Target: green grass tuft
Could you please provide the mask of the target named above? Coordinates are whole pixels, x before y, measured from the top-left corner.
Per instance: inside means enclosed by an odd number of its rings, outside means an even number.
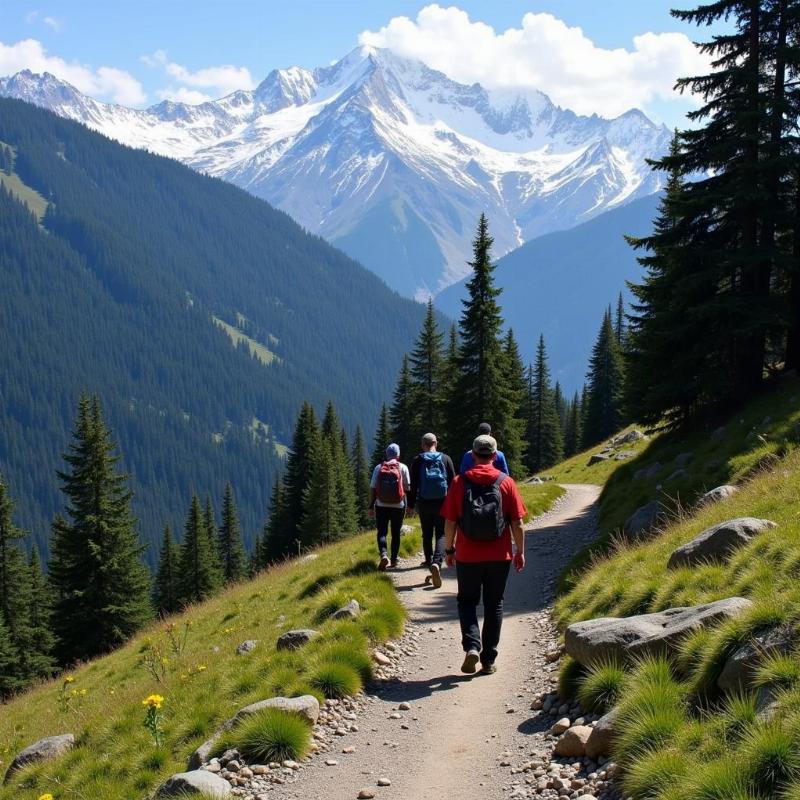
[[[577,698],[584,709],[600,713],[606,713],[616,704],[621,694],[626,678],[624,668],[614,660],[608,660],[592,665],[580,679],[577,691]]]
[[[352,642],[339,641],[326,646],[317,652],[317,658],[321,663],[330,665],[335,664],[342,664],[351,668],[357,673],[364,684],[368,683],[373,678],[373,661],[368,651],[361,647],[354,647]]]
[[[287,759],[298,760],[304,758],[309,751],[311,739],[311,726],[302,716],[273,708],[267,708],[248,717],[236,728],[224,735],[214,751],[217,755],[232,747],[237,747],[248,763],[258,763],[281,762]]]
[[[757,669],[754,680],[755,686],[760,687],[769,685],[784,688],[792,688],[800,682],[800,661],[796,655],[772,654],[766,657]]]
[[[795,736],[777,721],[754,726],[745,733],[739,753],[742,773],[753,791],[771,797],[800,777],[800,757]]]
[[[358,671],[348,664],[337,662],[323,662],[313,668],[308,677],[308,684],[323,693],[326,698],[341,698],[357,694],[362,689],[362,681]]]
[[[584,672],[583,668],[578,661],[567,655],[562,657],[557,686],[558,694],[563,698],[572,698],[577,695]]]
[[[623,788],[627,794],[642,800],[661,800],[664,791],[673,788],[689,771],[689,763],[683,754],[672,748],[665,749],[645,752],[624,774],[622,781]]]

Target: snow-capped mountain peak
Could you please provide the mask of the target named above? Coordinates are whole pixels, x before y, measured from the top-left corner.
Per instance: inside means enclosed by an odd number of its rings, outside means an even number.
[[[233,182],[283,208],[307,228],[336,242],[404,293],[425,296],[462,277],[479,213],[489,215],[497,256],[538,235],[576,225],[608,209],[658,190],[660,181],[645,162],[666,152],[671,134],[635,108],[614,119],[579,115],[555,105],[541,90],[487,90],[479,84],[464,85],[422,63],[383,49],[361,46],[331,66],[310,70],[298,67],[272,70],[254,91],[237,91],[221,99],[196,105],[165,101],[142,111],[100,103],[49,74],[39,75],[24,71],[0,80],[0,94],[26,100],[81,122],[119,141],[180,159],[195,168]]]

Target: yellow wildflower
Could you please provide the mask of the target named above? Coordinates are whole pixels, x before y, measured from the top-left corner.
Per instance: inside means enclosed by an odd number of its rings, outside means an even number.
[[[54,800],[53,795],[50,793],[46,793],[41,795],[38,799],[39,800]]]
[[[204,664],[200,664],[196,666],[196,671],[198,672],[202,672],[206,670],[207,666]]]
[[[148,707],[152,707],[158,709],[160,709],[164,699],[162,696],[156,694],[152,694],[142,701],[142,705]]]
[[[86,688],[82,688],[79,693],[81,696],[85,696],[86,695],[88,690]]]
[[[75,680],[74,676],[70,675],[66,675],[64,679],[64,683],[66,684],[70,684],[74,682]]]

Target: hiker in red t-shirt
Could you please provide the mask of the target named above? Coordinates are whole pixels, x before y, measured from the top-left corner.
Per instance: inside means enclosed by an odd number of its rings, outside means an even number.
[[[503,598],[511,561],[519,573],[525,566],[523,520],[527,512],[514,480],[491,465],[497,450],[496,440],[488,435],[480,435],[474,440],[472,450],[476,465],[455,478],[451,485],[441,511],[441,516],[446,520],[445,535],[446,564],[449,568],[455,565],[458,588],[458,608],[465,658],[460,671],[475,674],[479,660],[484,674],[496,672],[495,662],[503,617]],[[482,596],[484,609],[483,630],[478,625],[477,608]]]

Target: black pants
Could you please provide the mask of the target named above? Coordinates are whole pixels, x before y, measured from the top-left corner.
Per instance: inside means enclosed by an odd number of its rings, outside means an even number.
[[[444,533],[445,523],[439,512],[444,500],[428,500],[420,499],[417,504],[417,508],[421,530],[424,555],[427,562],[442,565],[444,553]]]
[[[396,508],[384,507],[375,505],[375,516],[377,528],[377,544],[381,556],[387,553],[387,534],[391,525],[391,560],[396,561],[399,553],[401,530],[405,513],[405,508]]]
[[[482,664],[492,665],[496,658],[502,623],[503,609],[503,598],[510,567],[510,561],[462,562],[456,564],[458,591],[457,599],[464,651],[474,650],[479,651]],[[482,631],[480,630],[477,615],[477,607],[483,595],[484,618]]]

